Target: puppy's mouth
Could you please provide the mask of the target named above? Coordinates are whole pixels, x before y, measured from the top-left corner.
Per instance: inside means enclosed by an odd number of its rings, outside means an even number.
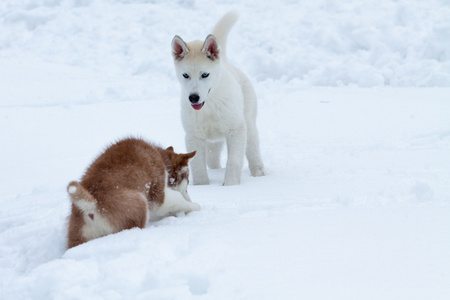
[[[204,106],[205,102],[203,102],[199,104],[191,104],[192,108],[195,110],[199,110]]]

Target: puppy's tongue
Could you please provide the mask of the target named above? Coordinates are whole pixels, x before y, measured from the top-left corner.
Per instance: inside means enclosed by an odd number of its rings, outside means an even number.
[[[192,104],[190,105],[194,108],[192,109],[199,110],[203,107],[204,103],[203,101],[201,104]]]

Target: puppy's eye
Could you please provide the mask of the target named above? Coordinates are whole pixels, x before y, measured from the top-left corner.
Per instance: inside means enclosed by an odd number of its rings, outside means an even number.
[[[185,72],[182,76],[186,79],[189,79],[191,77],[186,73]]]
[[[208,73],[204,73],[200,76],[203,78],[207,78],[210,74]]]

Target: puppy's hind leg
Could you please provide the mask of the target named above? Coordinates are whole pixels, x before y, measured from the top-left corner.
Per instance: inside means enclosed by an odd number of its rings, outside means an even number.
[[[252,176],[264,176],[264,166],[263,162],[261,158],[259,140],[259,136],[256,124],[257,110],[257,101],[256,94],[252,85],[249,79],[245,75],[241,73],[242,78],[242,88],[246,105],[244,113],[246,124],[247,133],[246,156],[249,163],[249,167]]]
[[[220,169],[221,167],[220,159],[221,157],[221,151],[223,147],[224,141],[220,141],[216,142],[208,142],[207,145],[207,164],[210,169]]]
[[[92,235],[86,235],[83,229],[86,228],[95,228],[93,221],[94,219],[94,214],[97,210],[97,200],[78,182],[73,181],[68,185],[67,190],[72,203],[72,212],[69,219],[67,247],[71,248],[97,237]]]
[[[260,152],[259,139],[258,133],[255,122],[249,121],[251,122],[247,122],[247,139],[246,156],[249,163],[249,168],[252,176],[264,176],[264,164],[263,164]]]

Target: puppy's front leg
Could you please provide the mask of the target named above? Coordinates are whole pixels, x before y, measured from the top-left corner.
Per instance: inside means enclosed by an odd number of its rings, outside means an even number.
[[[210,182],[207,174],[206,163],[206,141],[202,139],[197,138],[190,134],[186,134],[185,141],[188,152],[197,151],[196,155],[190,162],[190,169],[192,173],[194,185],[208,185]]]
[[[246,137],[246,133],[245,124],[243,124],[230,132],[226,139],[227,141],[228,158],[226,168],[224,185],[235,185],[240,184],[241,173],[242,171],[244,158]]]

